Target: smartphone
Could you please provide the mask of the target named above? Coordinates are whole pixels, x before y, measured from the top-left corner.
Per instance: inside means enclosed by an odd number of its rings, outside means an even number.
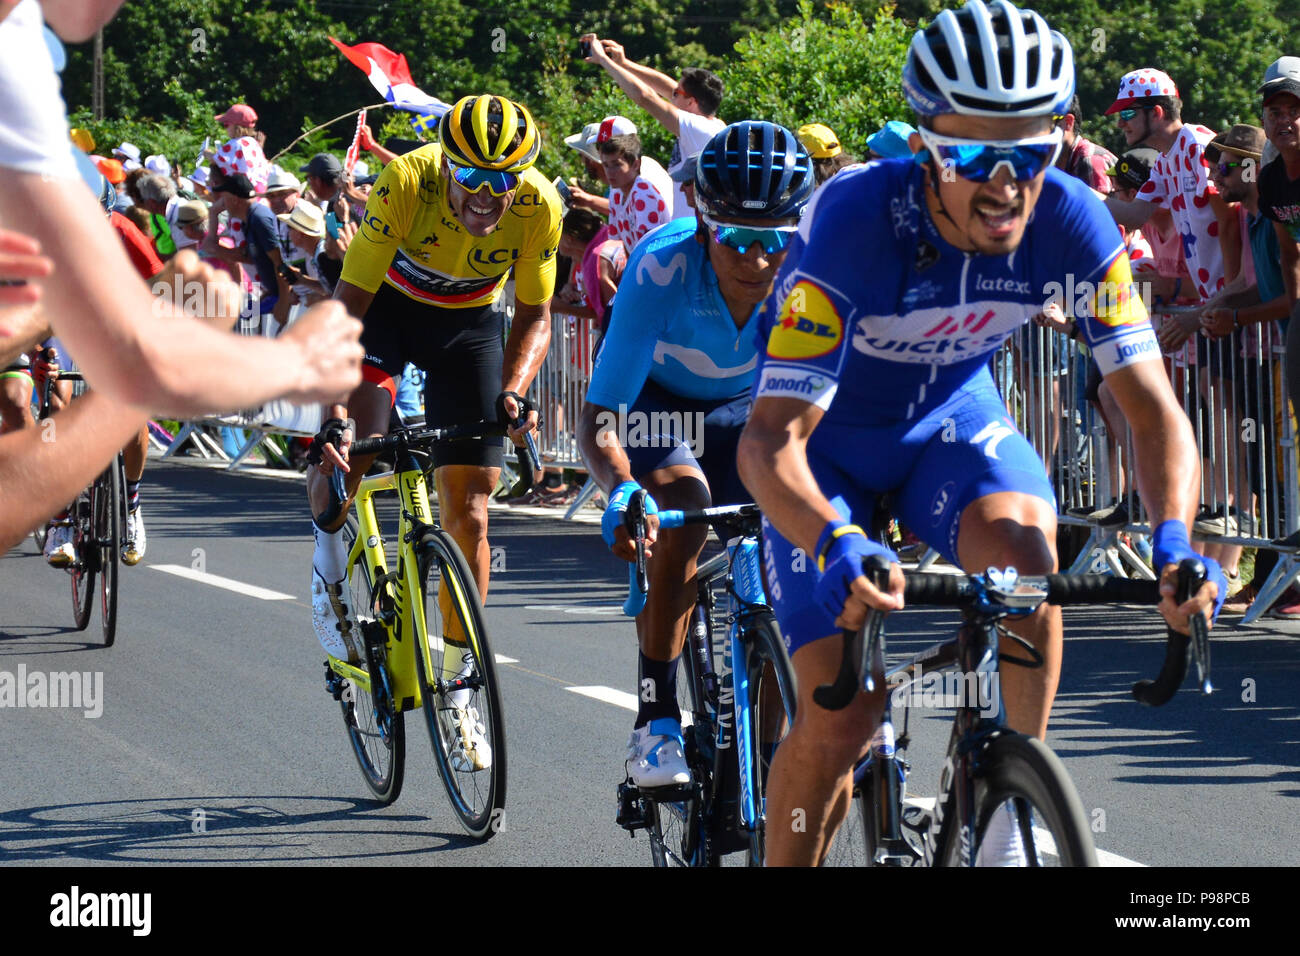
[[[580,41],[580,49],[581,55],[584,59],[591,57],[591,45],[589,41]]]
[[[572,194],[569,186],[562,177],[557,176],[553,182],[554,187],[566,205],[571,205],[571,198]]]

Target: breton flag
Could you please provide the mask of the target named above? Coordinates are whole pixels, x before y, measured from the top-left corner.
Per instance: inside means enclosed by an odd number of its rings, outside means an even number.
[[[414,84],[405,56],[390,50],[381,44],[366,42],[350,47],[329,36],[330,41],[355,65],[365,73],[374,87],[395,107],[418,114],[426,124],[429,118],[437,119],[450,109],[450,105],[425,93]],[[418,121],[412,118],[413,125]]]

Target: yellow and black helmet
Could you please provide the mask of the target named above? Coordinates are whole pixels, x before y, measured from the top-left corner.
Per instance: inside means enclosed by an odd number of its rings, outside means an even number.
[[[466,96],[457,101],[440,121],[439,136],[444,153],[450,161],[459,165],[508,172],[522,172],[533,165],[540,151],[541,140],[535,121],[525,107],[506,98],[488,94]]]

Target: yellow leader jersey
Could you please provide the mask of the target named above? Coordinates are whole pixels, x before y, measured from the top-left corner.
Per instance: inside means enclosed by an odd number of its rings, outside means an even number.
[[[384,281],[415,301],[445,308],[469,308],[495,302],[513,266],[517,301],[534,306],[548,301],[554,292],[557,249],[561,231],[561,202],[552,184],[534,168],[527,169],[498,227],[487,237],[470,236],[458,222],[448,203],[440,144],[430,144],[401,156],[386,166],[371,190],[362,222],[345,255],[341,279],[373,293]]]

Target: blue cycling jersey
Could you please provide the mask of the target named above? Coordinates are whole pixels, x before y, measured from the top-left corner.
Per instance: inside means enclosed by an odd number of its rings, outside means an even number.
[[[735,397],[750,391],[757,366],[756,315],[751,315],[743,329],[737,328],[720,290],[705,247],[697,242],[695,217],[676,219],[644,236],[629,258],[614,303],[609,327],[597,356],[587,396],[588,402],[612,409],[633,404],[649,379],[675,395],[690,399],[713,400]]]
[[[1105,207],[1083,183],[1054,168],[1048,169],[1020,247],[1004,257],[963,252],[942,239],[923,200],[924,169],[910,159],[881,161],[840,173],[817,192],[790,248],[759,324],[761,359],[755,396],[797,397],[826,410],[825,422],[878,424],[919,419],[946,400],[981,370],[1007,337],[1054,297],[1074,316],[1103,373],[1142,360],[1158,359],[1160,349],[1134,285],[1119,231]]]

